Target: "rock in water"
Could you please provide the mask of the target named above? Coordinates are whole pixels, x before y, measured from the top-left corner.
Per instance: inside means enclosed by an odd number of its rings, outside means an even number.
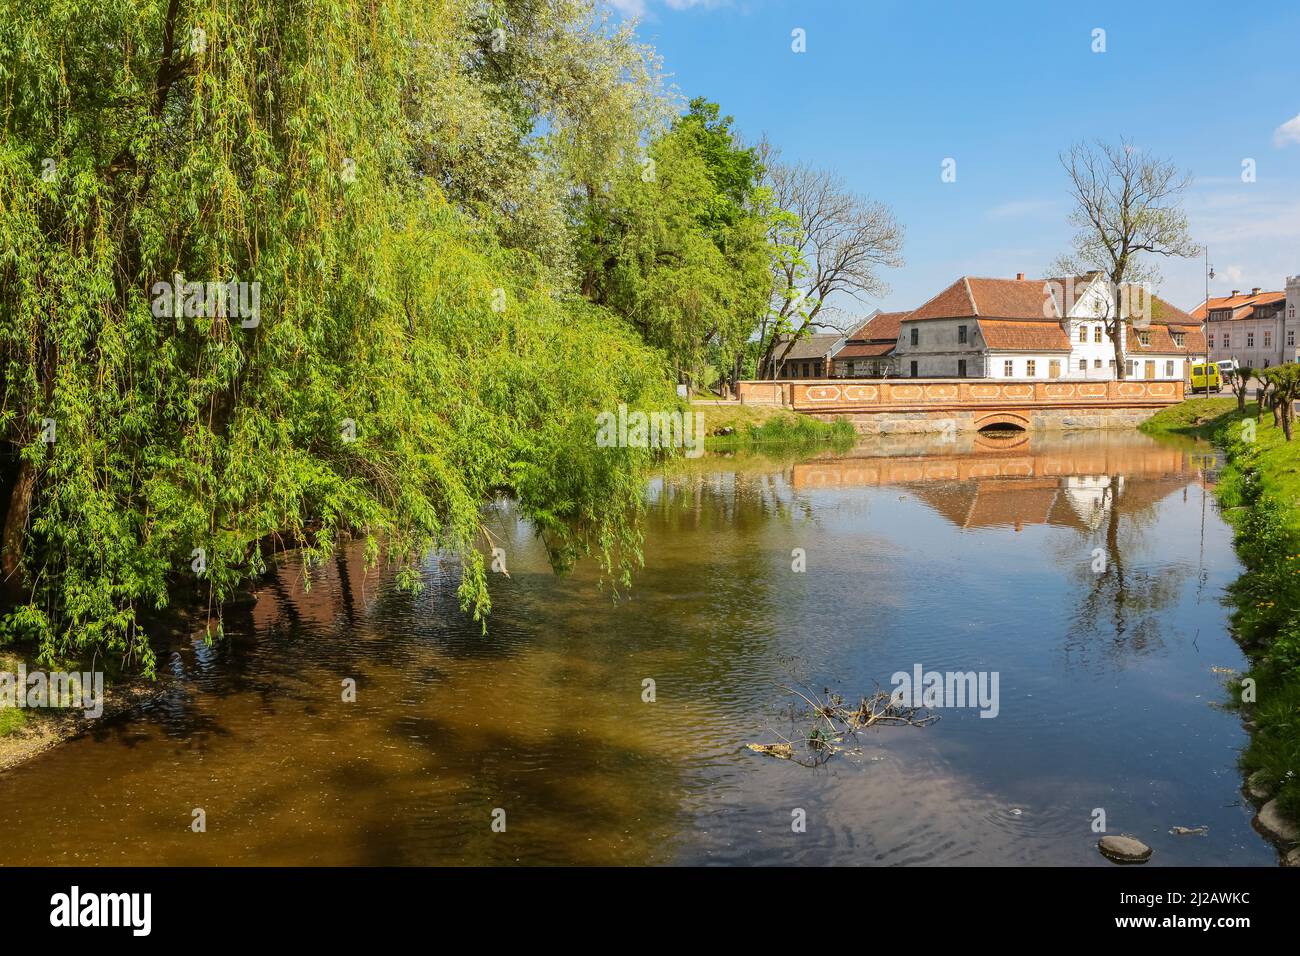
[[[1246,791],[1249,797],[1257,803],[1264,803],[1272,796],[1272,789],[1269,785],[1266,773],[1262,770],[1253,772],[1248,778],[1246,784]]]
[[[1284,817],[1278,808],[1278,800],[1274,799],[1263,805],[1254,821],[1256,829],[1276,842],[1288,844],[1300,841],[1300,828],[1292,821]]]
[[[1108,835],[1099,840],[1098,847],[1103,856],[1117,863],[1143,863],[1150,859],[1153,850],[1144,843],[1136,838],[1128,835]]]

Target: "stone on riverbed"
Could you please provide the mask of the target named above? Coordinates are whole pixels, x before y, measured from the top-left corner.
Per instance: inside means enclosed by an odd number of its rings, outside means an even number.
[[[1107,835],[1098,842],[1098,847],[1103,856],[1117,863],[1143,863],[1150,859],[1153,850],[1144,843],[1136,838],[1128,835]]]
[[[1283,816],[1278,806],[1278,801],[1274,799],[1263,805],[1254,821],[1256,829],[1274,841],[1281,843],[1288,844],[1300,841],[1300,828],[1292,821]]]

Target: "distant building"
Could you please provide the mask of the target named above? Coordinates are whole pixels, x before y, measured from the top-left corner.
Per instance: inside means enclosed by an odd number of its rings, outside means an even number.
[[[894,354],[899,334],[900,321],[908,312],[883,312],[878,310],[833,353],[833,375],[837,377],[874,378],[885,378],[897,375]]]
[[[902,319],[894,355],[898,377],[1095,380],[1117,379],[1114,348],[1105,327],[1118,306],[1106,280],[1098,274],[1050,279],[1025,279],[1023,272],[1014,279],[963,277]],[[1127,322],[1119,329],[1126,378],[1148,380],[1186,380],[1189,361],[1205,348],[1198,321],[1165,301],[1134,286],[1125,288],[1120,295],[1133,300],[1126,310],[1142,316],[1136,323]]]
[[[837,333],[817,333],[799,338],[786,353],[788,338],[779,339],[773,355],[779,366],[776,377],[781,379],[804,378],[829,378],[832,373],[832,353],[845,342],[845,337]]]
[[[1264,291],[1256,286],[1249,294],[1233,289],[1229,296],[1211,298],[1194,310],[1193,315],[1198,321],[1205,319],[1208,310],[1207,339],[1211,361],[1235,359],[1240,367],[1262,368],[1300,360],[1300,318],[1296,317],[1300,304],[1300,276],[1287,277],[1286,291]]]

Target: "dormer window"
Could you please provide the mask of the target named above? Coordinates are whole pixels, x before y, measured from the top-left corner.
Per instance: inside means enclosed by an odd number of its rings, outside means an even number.
[[[1173,332],[1172,337],[1175,344],[1180,347],[1184,345],[1185,341],[1185,333],[1179,332]]]
[[[1144,346],[1150,346],[1150,335],[1149,331],[1138,331],[1137,336],[1139,343]]]

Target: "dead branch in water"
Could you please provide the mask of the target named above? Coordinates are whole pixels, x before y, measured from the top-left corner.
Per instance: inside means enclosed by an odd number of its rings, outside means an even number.
[[[788,737],[778,734],[782,741],[777,744],[748,744],[748,749],[810,767],[819,766],[844,749],[845,739],[856,738],[858,731],[880,724],[902,725],[922,727],[940,719],[923,707],[913,706],[879,688],[871,696],[862,698],[856,706],[848,705],[840,694],[831,694],[827,688],[819,695],[808,689],[801,690],[784,685],[777,685],[801,700],[807,707],[802,709],[797,703],[790,704],[789,713],[792,724],[807,720],[807,730]]]

